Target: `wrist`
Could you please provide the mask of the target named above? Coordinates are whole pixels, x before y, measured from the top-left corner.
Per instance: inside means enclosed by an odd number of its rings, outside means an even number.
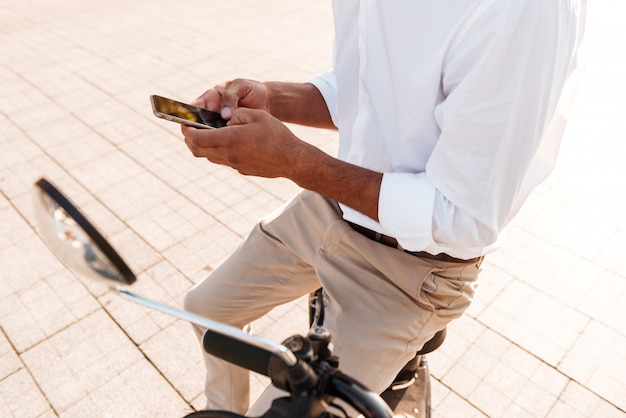
[[[265,87],[267,96],[267,112],[283,122],[298,122],[301,118],[300,114],[307,101],[302,84],[285,82],[268,81],[263,83]]]

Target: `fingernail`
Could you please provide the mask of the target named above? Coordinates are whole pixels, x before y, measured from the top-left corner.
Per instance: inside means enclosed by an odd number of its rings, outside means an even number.
[[[232,109],[229,107],[223,107],[221,111],[222,118],[226,119],[230,119],[232,115]]]

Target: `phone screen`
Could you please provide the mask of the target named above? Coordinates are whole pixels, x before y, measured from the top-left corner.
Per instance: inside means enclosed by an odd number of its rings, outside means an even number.
[[[218,128],[226,126],[227,121],[223,119],[219,113],[211,111],[156,95],[151,95],[151,101],[154,114],[158,117],[172,121],[185,124],[199,128]]]

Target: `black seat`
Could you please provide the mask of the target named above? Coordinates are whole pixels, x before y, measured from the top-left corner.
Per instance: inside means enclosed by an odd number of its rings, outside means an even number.
[[[446,337],[446,333],[447,329],[443,327],[443,329],[439,331],[428,341],[424,345],[421,350],[417,351],[417,355],[424,355],[434,351],[442,345]]]
[[[387,390],[390,391],[398,391],[406,388],[415,382],[418,370],[422,364],[425,364],[422,356],[423,356],[434,351],[442,345],[446,336],[446,327],[436,333],[431,339],[424,344],[424,345],[408,363],[403,367]]]

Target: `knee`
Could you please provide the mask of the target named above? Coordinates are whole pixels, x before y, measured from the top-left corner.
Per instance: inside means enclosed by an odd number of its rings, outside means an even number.
[[[210,305],[209,301],[205,298],[196,286],[188,291],[184,298],[183,305],[185,311],[195,314],[200,316],[209,318],[210,314],[208,307]]]
[[[184,310],[194,314],[211,320],[237,327],[242,327],[246,322],[242,322],[239,317],[241,313],[239,309],[235,309],[236,304],[229,302],[228,298],[219,297],[220,292],[212,287],[206,285],[196,286],[189,290],[184,298],[183,304]]]

